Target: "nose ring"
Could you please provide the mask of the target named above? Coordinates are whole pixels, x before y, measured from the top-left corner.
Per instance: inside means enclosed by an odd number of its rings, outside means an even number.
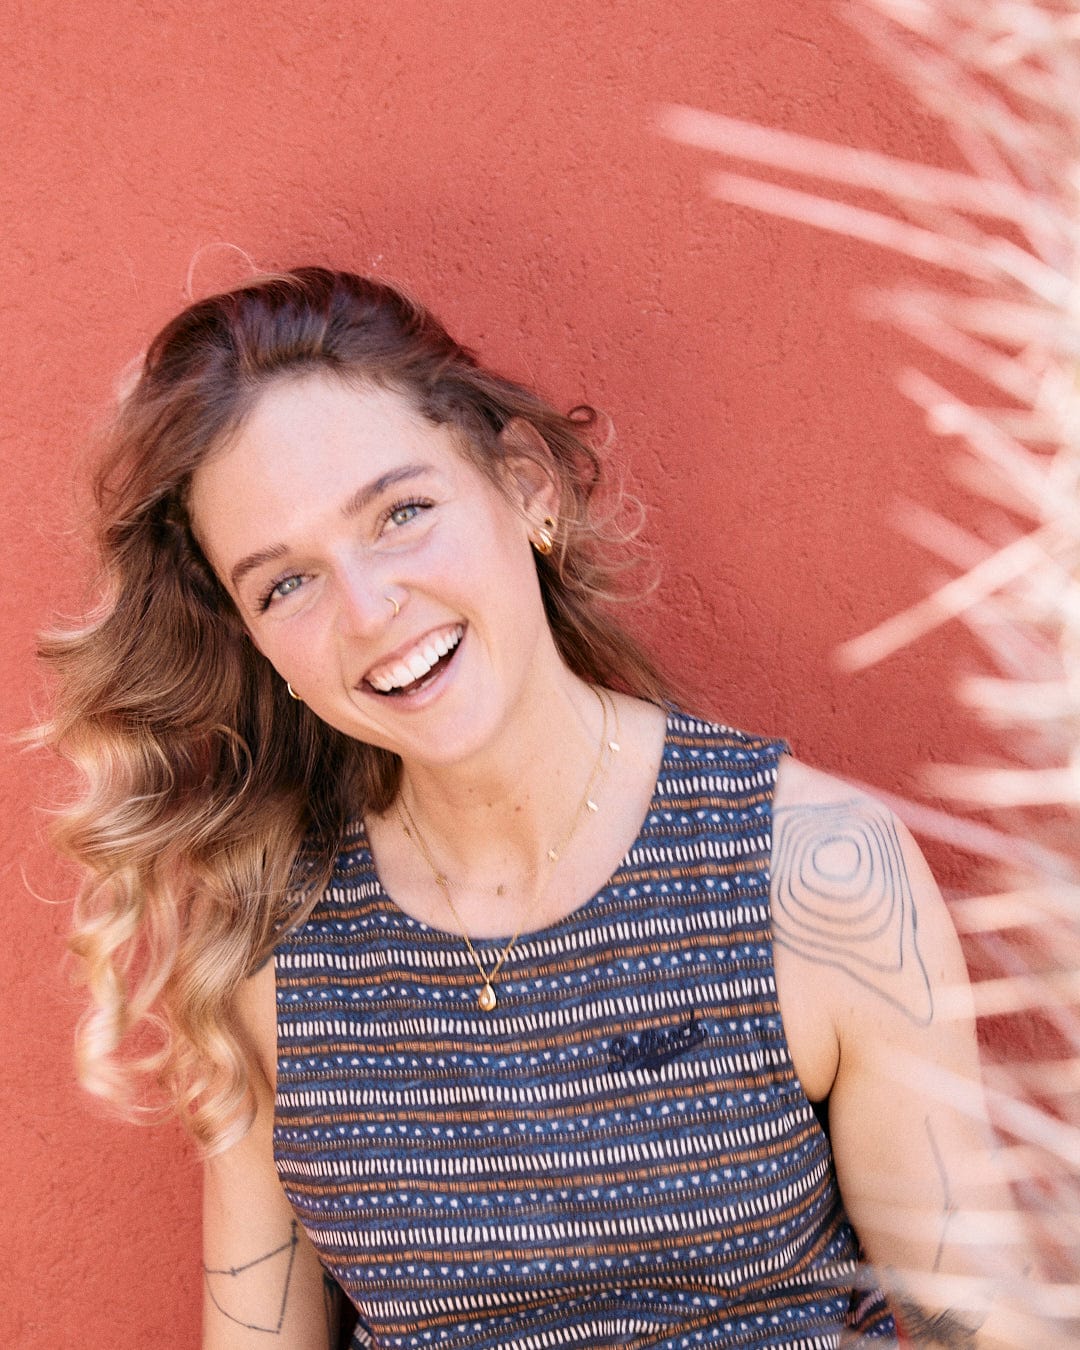
[[[397,617],[400,611],[400,605],[398,601],[387,594],[384,598],[385,598],[389,604],[393,607],[393,618]]]

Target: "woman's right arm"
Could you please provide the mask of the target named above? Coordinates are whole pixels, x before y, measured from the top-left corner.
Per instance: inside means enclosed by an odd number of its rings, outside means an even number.
[[[204,1308],[202,1350],[332,1350],[338,1345],[340,1290],[326,1275],[281,1188],[274,1165],[272,1145],[273,1093],[263,1069],[253,1070],[257,1108],[253,1126],[239,1142],[205,1162],[203,1238]],[[258,1050],[260,1063],[272,1067],[273,1019],[273,970],[269,965],[249,980],[240,1000],[241,1020]]]

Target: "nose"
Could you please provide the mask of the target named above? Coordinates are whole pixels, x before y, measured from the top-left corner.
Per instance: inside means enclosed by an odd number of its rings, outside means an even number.
[[[367,638],[380,633],[393,618],[401,604],[387,598],[395,588],[391,578],[382,578],[380,571],[369,559],[359,560],[354,559],[342,566],[335,578],[336,614],[338,628],[342,636]]]

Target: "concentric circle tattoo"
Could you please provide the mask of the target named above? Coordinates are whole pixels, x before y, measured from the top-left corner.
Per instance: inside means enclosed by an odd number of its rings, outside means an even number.
[[[841,969],[921,1025],[931,1022],[934,1010],[930,984],[917,942],[917,913],[900,841],[890,815],[870,802],[858,800],[840,803],[782,808],[775,811],[773,853],[773,924],[775,940],[813,962]]]

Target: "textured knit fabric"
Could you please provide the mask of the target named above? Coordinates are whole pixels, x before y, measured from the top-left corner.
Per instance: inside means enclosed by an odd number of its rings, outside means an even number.
[[[858,1248],[839,1201],[829,1146],[794,1072],[777,1007],[768,903],[772,795],[781,743],[752,738],[671,712],[659,781],[639,836],[607,885],[569,918],[519,940],[497,983],[498,1008],[487,1014],[477,1008],[478,975],[460,937],[406,917],[382,891],[361,826],[346,841],[331,883],[309,919],[276,952],[279,1046],[274,1154],[284,1188],[326,1266],[360,1310],[354,1347],[545,1350],[549,1347],[756,1347],[833,1350],[846,1325],[876,1339],[892,1337],[893,1324],[878,1295],[853,1293]],[[486,966],[493,963],[502,943],[476,944]]]

